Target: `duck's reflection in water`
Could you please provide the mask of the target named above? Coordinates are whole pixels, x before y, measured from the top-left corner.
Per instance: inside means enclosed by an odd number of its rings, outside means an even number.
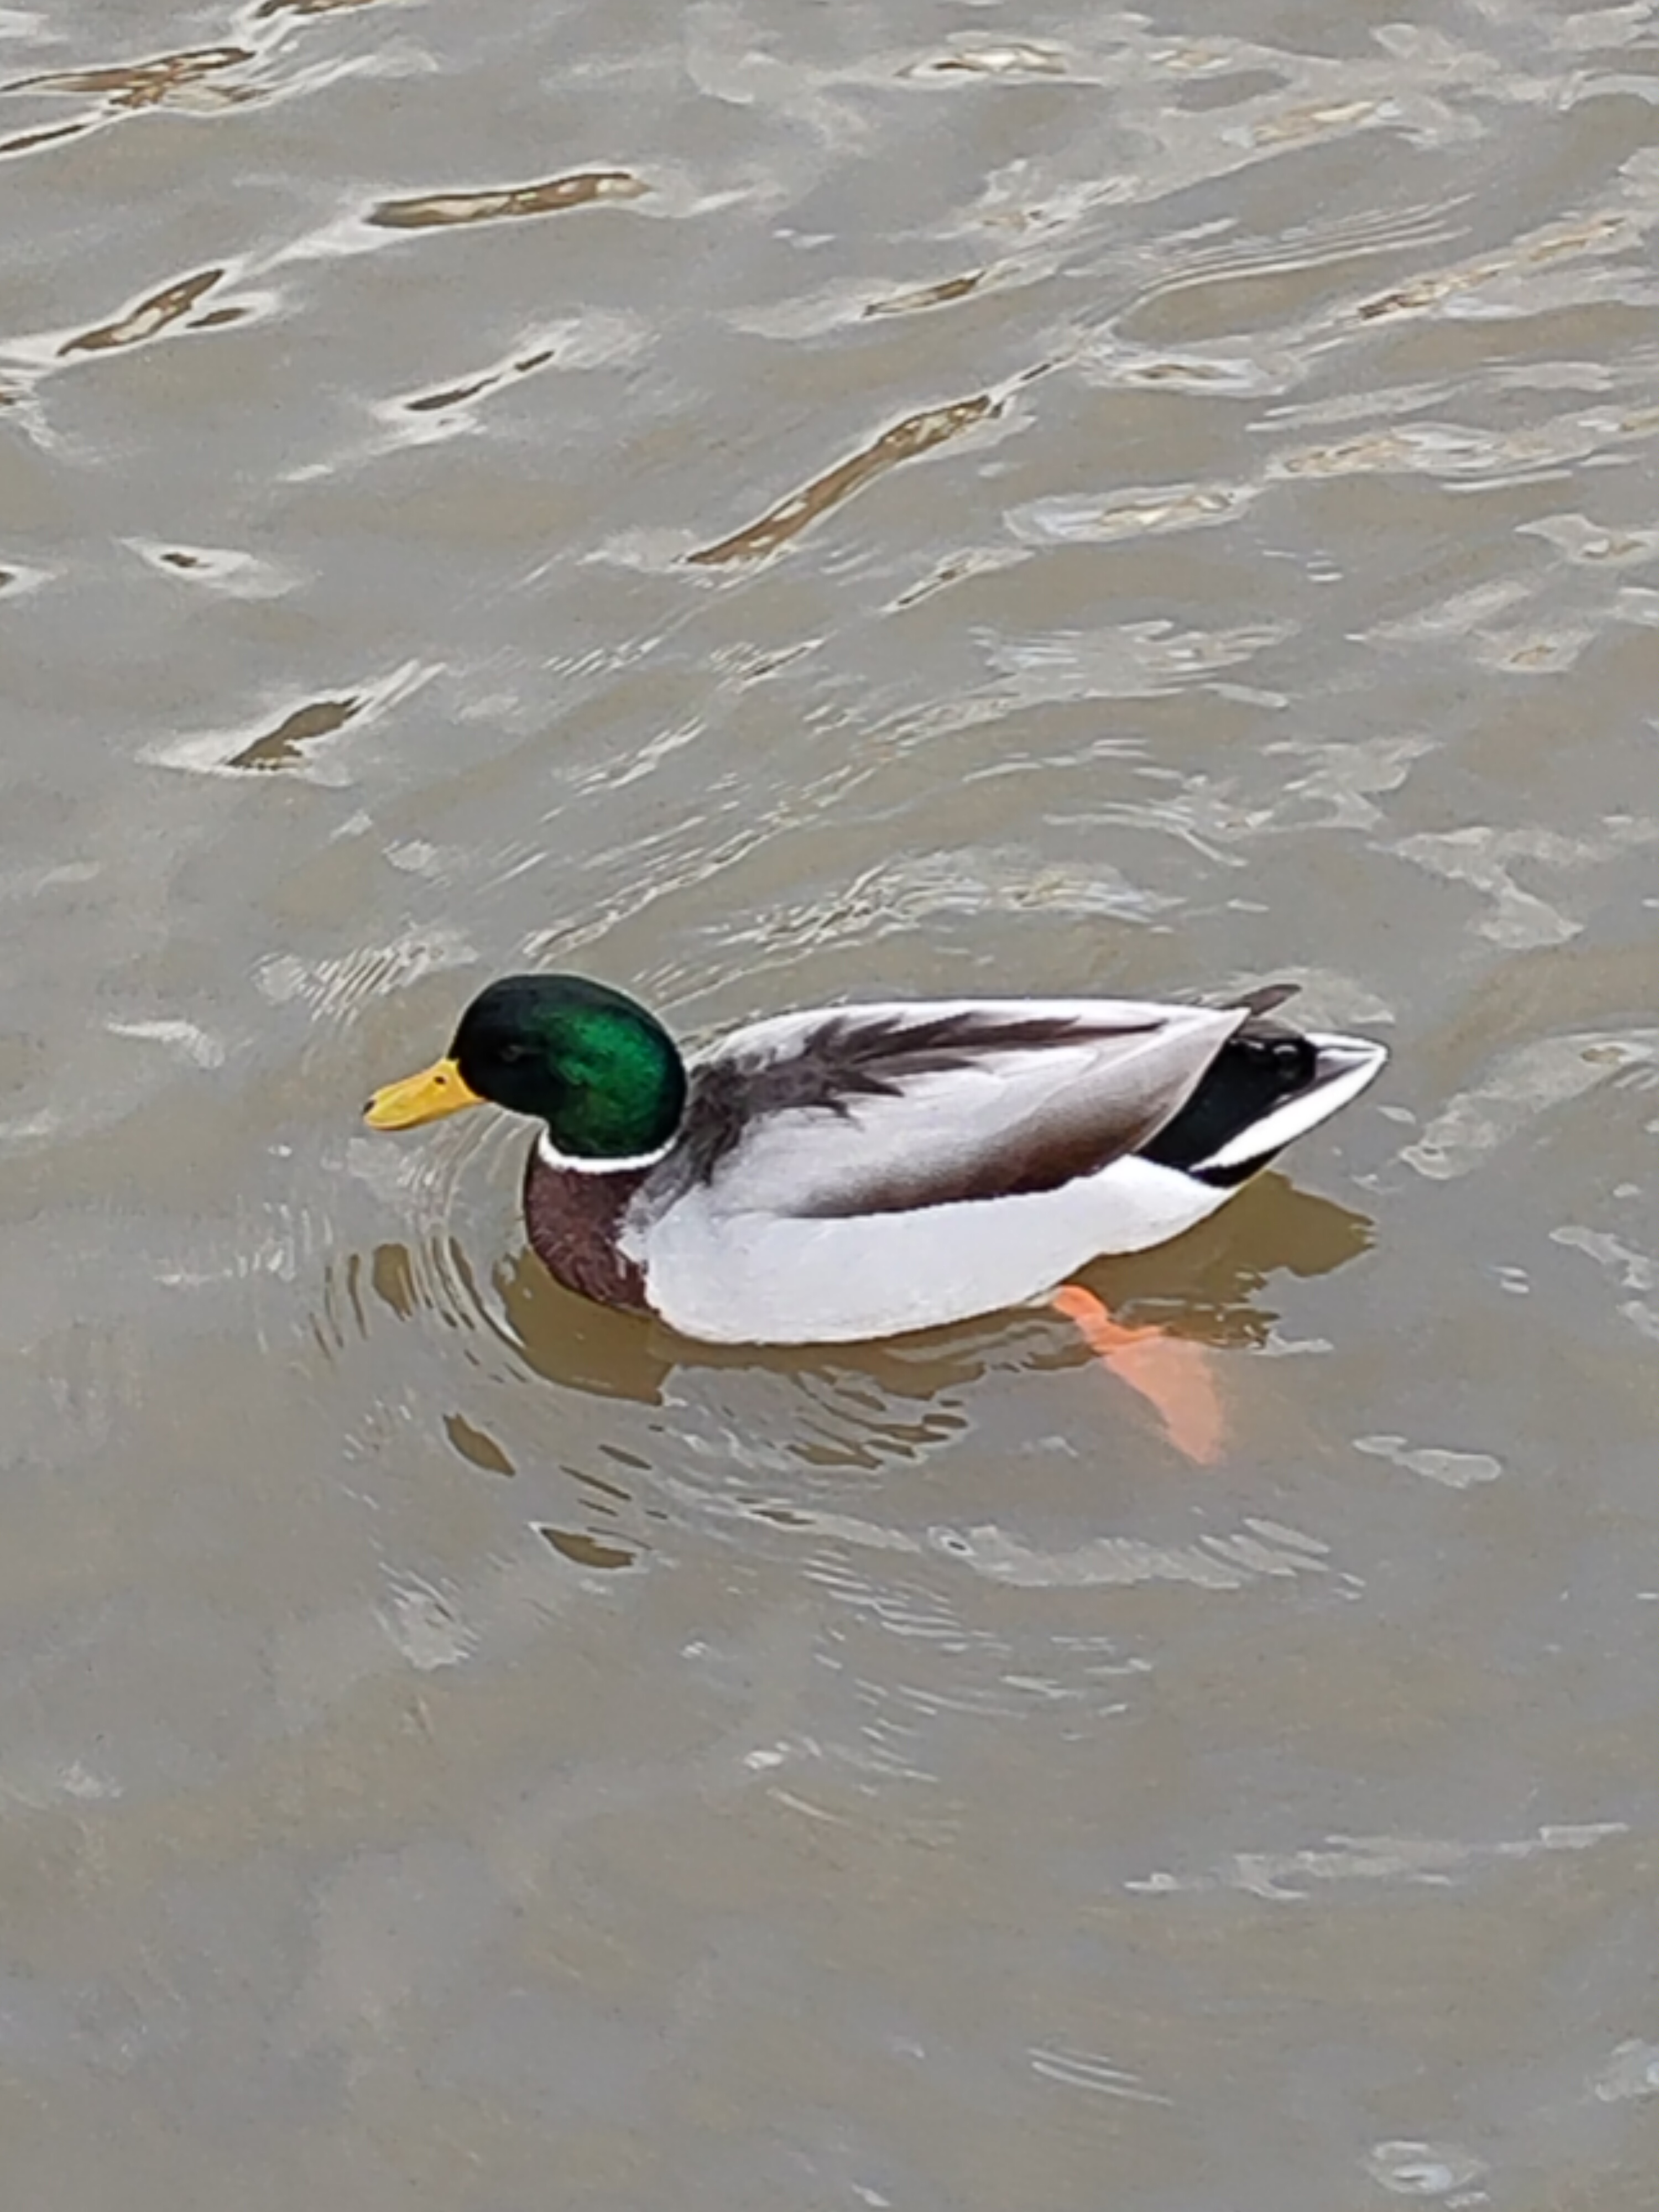
[[[410,1411],[424,1403],[453,1452],[490,1480],[525,1474],[532,1524],[560,1555],[581,1569],[625,1569],[654,1545],[649,1523],[691,1518],[707,1530],[807,1510],[816,1518],[872,1511],[884,1526],[915,1510],[916,1492],[892,1489],[895,1474],[956,1462],[954,1448],[971,1431],[1001,1464],[1039,1436],[1076,1434],[1080,1449],[1106,1432],[1132,1452],[1150,1401],[1161,1420],[1163,1440],[1193,1462],[1224,1458],[1230,1437],[1246,1427],[1237,1353],[1268,1344],[1279,1317],[1270,1291],[1274,1277],[1325,1275],[1365,1252],[1373,1237],[1367,1217],[1268,1175],[1211,1224],[1146,1256],[1097,1264],[1085,1279],[1133,1341],[1115,1348],[1084,1403],[1060,1376],[1089,1364],[1091,1349],[1077,1328],[1043,1307],[996,1314],[975,1323],[876,1344],[792,1347],[720,1346],[692,1342],[649,1322],[590,1304],[556,1285],[527,1249],[501,1255],[491,1270],[471,1260],[453,1230],[349,1255],[330,1269],[317,1335],[333,1360],[380,1316],[392,1318],[402,1343],[398,1398]],[[461,1360],[439,1359],[415,1335],[435,1319]],[[477,1378],[457,1398],[461,1368]]]
[[[495,1320],[529,1369],[564,1389],[660,1405],[672,1377],[741,1374],[791,1379],[821,1405],[826,1395],[854,1415],[858,1429],[879,1431],[876,1457],[903,1456],[965,1424],[963,1395],[994,1370],[1074,1364],[1090,1344],[1045,1312],[1013,1313],[885,1343],[800,1348],[703,1345],[582,1301],[555,1284],[532,1254],[521,1250],[495,1270]],[[1135,1258],[1100,1263],[1089,1273],[1088,1287],[1114,1316],[1116,1334],[1093,1346],[1115,1374],[1156,1405],[1170,1439],[1189,1459],[1212,1461],[1224,1451],[1228,1422],[1212,1352],[1258,1347],[1268,1340],[1279,1316],[1261,1295],[1278,1272],[1304,1278],[1332,1272],[1366,1250],[1373,1237],[1370,1218],[1272,1176],[1263,1177],[1219,1218],[1172,1245]]]

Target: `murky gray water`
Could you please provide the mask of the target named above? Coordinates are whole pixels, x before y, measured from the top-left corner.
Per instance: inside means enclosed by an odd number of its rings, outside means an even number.
[[[277,0],[234,9],[1,9],[0,571],[6,688],[0,1187],[4,1371],[0,1891],[0,2195],[46,2212],[899,2207],[917,2212],[1328,2212],[1403,2197],[1550,2212],[1650,2212],[1659,2165],[1658,1358],[1659,16],[1505,0],[1120,12],[1071,5],[541,6]],[[1233,1443],[1202,1471],[1046,1316],[834,1356],[706,1355],[557,1293],[526,1256],[515,1212],[520,1130],[479,1116],[404,1141],[359,1129],[363,1095],[433,1049],[479,982],[525,960],[588,967],[698,1028],[844,993],[1198,989],[1297,977],[1310,1012],[1391,1040],[1385,1083],[1200,1235],[1098,1282],[1215,1346]]]

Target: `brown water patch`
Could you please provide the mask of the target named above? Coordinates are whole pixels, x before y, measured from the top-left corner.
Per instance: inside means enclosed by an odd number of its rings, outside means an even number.
[[[379,3],[379,0],[262,0],[255,11],[255,20],[263,20],[286,13],[305,17],[319,16]]]
[[[102,96],[110,110],[132,112],[159,105],[175,91],[255,59],[252,51],[237,46],[185,50],[143,61],[94,66],[14,80],[0,89],[8,92],[33,91],[69,95],[91,94]]]
[[[538,1524],[537,1532],[551,1548],[578,1566],[603,1571],[624,1569],[637,1565],[640,1555],[634,1548],[612,1541],[605,1541],[582,1531],[556,1528],[548,1524]]]
[[[757,520],[715,544],[686,556],[690,565],[719,566],[763,558],[890,470],[939,447],[977,423],[997,417],[1000,404],[988,394],[981,395],[910,416],[890,427],[869,445],[840,462]]]
[[[459,409],[549,365],[556,358],[556,348],[540,348],[465,381],[435,391],[405,398],[400,404],[405,411],[413,415],[440,414]]]
[[[313,701],[289,713],[275,728],[256,738],[225,763],[230,768],[269,771],[295,765],[304,758],[304,747],[341,729],[358,714],[365,702],[360,696]]]
[[[988,272],[981,270],[895,295],[867,304],[861,312],[866,319],[918,312],[971,296],[983,283]]]
[[[470,1421],[457,1411],[445,1415],[442,1426],[451,1443],[460,1456],[486,1472],[510,1478],[518,1471],[507,1450],[489,1434]]]
[[[599,203],[632,200],[643,197],[650,188],[627,170],[580,172],[535,184],[461,192],[429,194],[382,202],[374,206],[366,219],[379,227],[402,229],[444,228],[561,212]]]
[[[94,327],[64,342],[58,349],[59,357],[114,350],[150,341],[183,319],[203,297],[224,279],[224,268],[212,268],[179,279],[143,299],[110,322]],[[240,317],[242,310],[228,310],[215,319],[225,320]],[[207,318],[195,326],[207,327]]]
[[[81,135],[94,126],[91,118],[27,132],[0,141],[0,156],[26,154],[45,146],[70,139]]]

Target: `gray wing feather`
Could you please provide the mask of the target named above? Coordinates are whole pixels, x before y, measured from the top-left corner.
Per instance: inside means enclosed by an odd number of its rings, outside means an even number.
[[[1056,1189],[1139,1149],[1180,1109],[1248,1010],[1169,1006],[1149,1002],[1085,1000],[850,1007],[771,1020],[738,1033],[695,1069],[677,1200],[698,1193],[714,1210],[823,1219],[897,1212]]]

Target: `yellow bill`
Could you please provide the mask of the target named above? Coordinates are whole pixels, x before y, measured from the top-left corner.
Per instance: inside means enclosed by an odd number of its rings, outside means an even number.
[[[375,1129],[395,1130],[414,1127],[485,1102],[465,1082],[454,1060],[445,1058],[427,1069],[384,1086],[374,1095],[365,1109],[365,1121]]]

